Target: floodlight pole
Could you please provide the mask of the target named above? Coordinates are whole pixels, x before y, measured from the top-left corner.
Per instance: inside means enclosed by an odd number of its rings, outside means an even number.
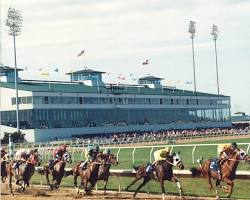
[[[192,49],[193,65],[193,71],[194,87],[194,93],[196,96],[196,80],[195,65],[195,61],[194,48],[194,44],[193,40],[195,36],[195,23],[194,21],[190,21],[189,28],[189,30],[188,30],[191,35],[190,37],[192,41]]]
[[[19,110],[18,91],[18,81],[17,72],[16,45],[16,36],[20,35],[21,31],[22,23],[22,16],[20,11],[13,8],[9,8],[8,11],[6,23],[6,26],[10,27],[9,28],[9,35],[11,35],[13,36],[14,48],[14,52],[15,70],[15,83],[16,101],[16,123],[17,133],[20,133],[19,118]],[[10,156],[12,156],[12,152],[13,153],[11,149],[13,148],[12,137],[11,133],[10,135],[9,133],[9,144]]]
[[[214,43],[215,53],[216,68],[217,84],[217,91],[218,97],[220,93],[219,84],[219,79],[218,68],[217,53],[217,44],[218,30],[217,26],[214,24],[213,23],[211,35],[213,36]]]

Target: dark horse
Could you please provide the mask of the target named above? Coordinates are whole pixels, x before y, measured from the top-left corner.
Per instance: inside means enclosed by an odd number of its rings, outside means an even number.
[[[35,165],[36,165],[40,166],[41,160],[39,155],[38,154],[36,155],[30,155],[26,162],[21,163],[19,167],[19,181],[18,186],[19,184],[23,192],[25,190],[26,185],[27,187],[29,186],[29,182],[31,178],[34,173],[35,169]],[[16,161],[15,160],[11,160],[7,165],[7,175],[9,182],[9,186],[11,194],[11,195],[15,195],[13,194],[12,185],[12,177],[16,175],[16,171],[13,167],[13,165]]]
[[[7,177],[7,164],[9,161],[9,154],[5,154],[1,159],[1,179],[2,183],[4,183]]]
[[[80,166],[81,163],[79,163],[68,173],[70,174],[72,173],[74,177],[74,186],[76,190],[76,193],[79,194],[79,188],[77,185],[77,177],[80,176],[81,178],[81,186],[82,184],[86,193],[86,194],[90,194],[91,191],[95,185],[98,179],[98,177],[100,165],[104,164],[106,159],[105,156],[105,154],[98,154],[94,160],[90,163],[88,165],[86,169],[82,169]],[[88,188],[88,183],[90,183],[90,185]]]
[[[223,191],[224,190],[227,194],[228,199],[231,195],[233,190],[234,183],[233,180],[234,180],[236,176],[236,172],[238,165],[241,160],[246,160],[246,162],[249,158],[245,151],[241,149],[237,148],[235,150],[231,150],[231,152],[228,159],[223,163],[222,164],[220,168],[221,174],[221,181],[225,182],[228,186],[229,184],[229,190],[226,186],[222,187]],[[205,161],[204,162],[200,161],[200,167],[196,168],[196,167],[191,168],[191,172],[193,177],[202,175],[203,176],[207,178],[208,178],[209,188],[210,188],[215,192],[217,198],[219,198],[218,189],[220,185],[220,180],[218,180],[218,172],[214,170],[210,169],[212,159],[209,159]],[[211,178],[215,179],[216,181],[216,190],[214,191],[213,186],[211,182]]]
[[[127,190],[139,180],[143,177],[143,182],[139,185],[133,195],[133,197],[135,197],[138,191],[147,183],[152,179],[156,180],[160,182],[161,190],[162,190],[163,198],[163,200],[165,196],[164,181],[165,180],[172,181],[176,182],[179,189],[180,197],[182,194],[182,189],[178,179],[173,173],[173,166],[176,166],[180,168],[180,169],[184,169],[184,165],[183,164],[180,156],[178,152],[178,154],[176,154],[175,153],[171,155],[165,160],[158,161],[154,166],[154,168],[155,174],[151,172],[151,173],[146,172],[147,165],[143,165],[138,167],[134,167],[136,171],[137,171],[134,179],[132,182],[125,190]]]
[[[103,180],[105,182],[104,187],[104,192],[106,195],[106,188],[110,174],[110,168],[112,164],[116,165],[120,164],[119,163],[116,158],[117,157],[112,154],[108,154],[110,155],[103,154],[107,157],[104,158],[105,160],[103,164],[99,167],[98,176],[98,180]]]
[[[61,181],[65,171],[64,170],[67,162],[68,163],[72,163],[71,157],[70,154],[69,155],[67,151],[63,156],[61,161],[58,161],[54,166],[53,170],[50,169],[48,165],[44,166],[44,174],[46,177],[47,183],[50,187],[52,190],[53,188],[57,189],[59,188]],[[53,175],[52,176],[53,185],[52,183],[51,185],[49,178],[49,174]]]

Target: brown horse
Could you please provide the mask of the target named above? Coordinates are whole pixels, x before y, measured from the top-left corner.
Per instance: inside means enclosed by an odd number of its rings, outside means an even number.
[[[47,183],[50,187],[50,189],[54,189],[52,188],[58,189],[60,185],[61,181],[65,171],[64,170],[67,162],[68,163],[72,163],[71,157],[70,154],[69,155],[67,151],[63,156],[61,161],[58,161],[55,165],[53,169],[51,170],[48,165],[44,166],[44,168],[43,172],[38,172],[40,173],[44,173],[45,177],[46,177]],[[51,185],[49,178],[49,174],[53,175],[52,176],[53,185],[52,183]]]
[[[105,159],[105,154],[98,154],[94,160],[94,161],[89,163],[86,169],[82,169],[80,166],[81,163],[79,163],[67,174],[71,174],[72,173],[74,177],[74,186],[76,190],[76,194],[79,194],[79,188],[77,185],[77,177],[80,176],[81,178],[81,185],[83,186],[86,193],[86,194],[90,194],[91,191],[95,185],[98,179],[99,168],[104,162],[105,164],[106,157]],[[90,183],[90,185],[88,188],[88,183]]]
[[[226,187],[222,187],[222,188],[226,193],[227,191],[227,195],[228,199],[231,195],[233,190],[234,183],[233,180],[234,180],[236,176],[236,172],[238,165],[241,160],[246,160],[246,162],[249,158],[245,151],[241,149],[237,148],[235,150],[231,150],[231,152],[228,159],[223,163],[222,164],[220,168],[221,174],[221,180],[218,180],[219,176],[217,171],[210,168],[212,160],[213,159],[209,159],[205,161],[204,162],[200,161],[200,167],[196,168],[191,168],[191,172],[193,177],[202,175],[204,177],[208,178],[209,187],[214,193],[215,192],[217,198],[219,198],[218,189],[220,185],[220,181],[222,181],[229,185],[229,189]],[[212,178],[216,180],[216,190],[214,191],[213,186],[211,181],[211,177]]]
[[[180,168],[180,169],[184,169],[184,165],[183,164],[180,156],[179,153],[177,154],[173,154],[170,156],[165,160],[158,161],[154,166],[154,168],[155,174],[151,172],[151,173],[146,172],[147,165],[143,165],[138,167],[134,167],[137,172],[134,179],[130,185],[126,187],[126,191],[139,180],[143,177],[143,182],[139,185],[133,195],[133,197],[135,197],[139,190],[147,183],[152,179],[159,181],[160,183],[161,188],[163,196],[163,200],[165,197],[164,180],[172,181],[176,182],[179,189],[179,193],[181,197],[182,195],[182,189],[178,179],[173,173],[173,166],[176,166]]]
[[[29,186],[29,182],[31,178],[34,173],[35,169],[35,165],[36,165],[40,166],[41,160],[40,161],[40,157],[37,153],[37,155],[30,155],[26,162],[21,163],[19,167],[19,181],[18,185],[21,187],[22,191],[26,191],[25,190],[26,185],[27,187]],[[12,177],[17,175],[16,172],[16,171],[13,167],[14,163],[16,162],[15,160],[11,160],[7,165],[7,175],[9,182],[9,186],[11,195],[14,195],[12,187]]]
[[[116,156],[112,155],[114,154],[108,154],[110,155],[103,154],[106,156],[105,161],[99,168],[98,175],[98,180],[103,180],[105,182],[104,187],[104,192],[106,195],[106,188],[110,174],[110,168],[112,164],[117,165],[120,163],[117,160]]]

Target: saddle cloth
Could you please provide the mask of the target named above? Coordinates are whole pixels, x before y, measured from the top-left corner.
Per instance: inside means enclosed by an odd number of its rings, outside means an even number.
[[[210,164],[210,169],[216,171],[220,170],[219,169],[218,158],[214,158],[214,160],[213,158]]]

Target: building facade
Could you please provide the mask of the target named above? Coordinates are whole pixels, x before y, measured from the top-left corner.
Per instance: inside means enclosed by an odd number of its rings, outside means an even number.
[[[191,91],[177,89],[172,87],[162,86],[160,83],[161,78],[150,76],[139,79],[138,85],[130,85],[106,84],[102,82],[101,72],[85,69],[74,73],[69,73],[71,82],[55,82],[29,81],[21,80],[18,85],[19,95],[18,101],[20,110],[19,113],[21,131],[24,133],[27,140],[32,142],[47,141],[53,138],[79,137],[88,134],[94,134],[115,133],[131,131],[144,131],[168,129],[184,129],[212,127],[231,127],[230,108],[230,96],[217,95],[199,92],[195,94]],[[14,83],[10,81],[1,82],[1,135],[3,135],[3,131],[11,131],[15,129],[16,125],[16,103]]]

